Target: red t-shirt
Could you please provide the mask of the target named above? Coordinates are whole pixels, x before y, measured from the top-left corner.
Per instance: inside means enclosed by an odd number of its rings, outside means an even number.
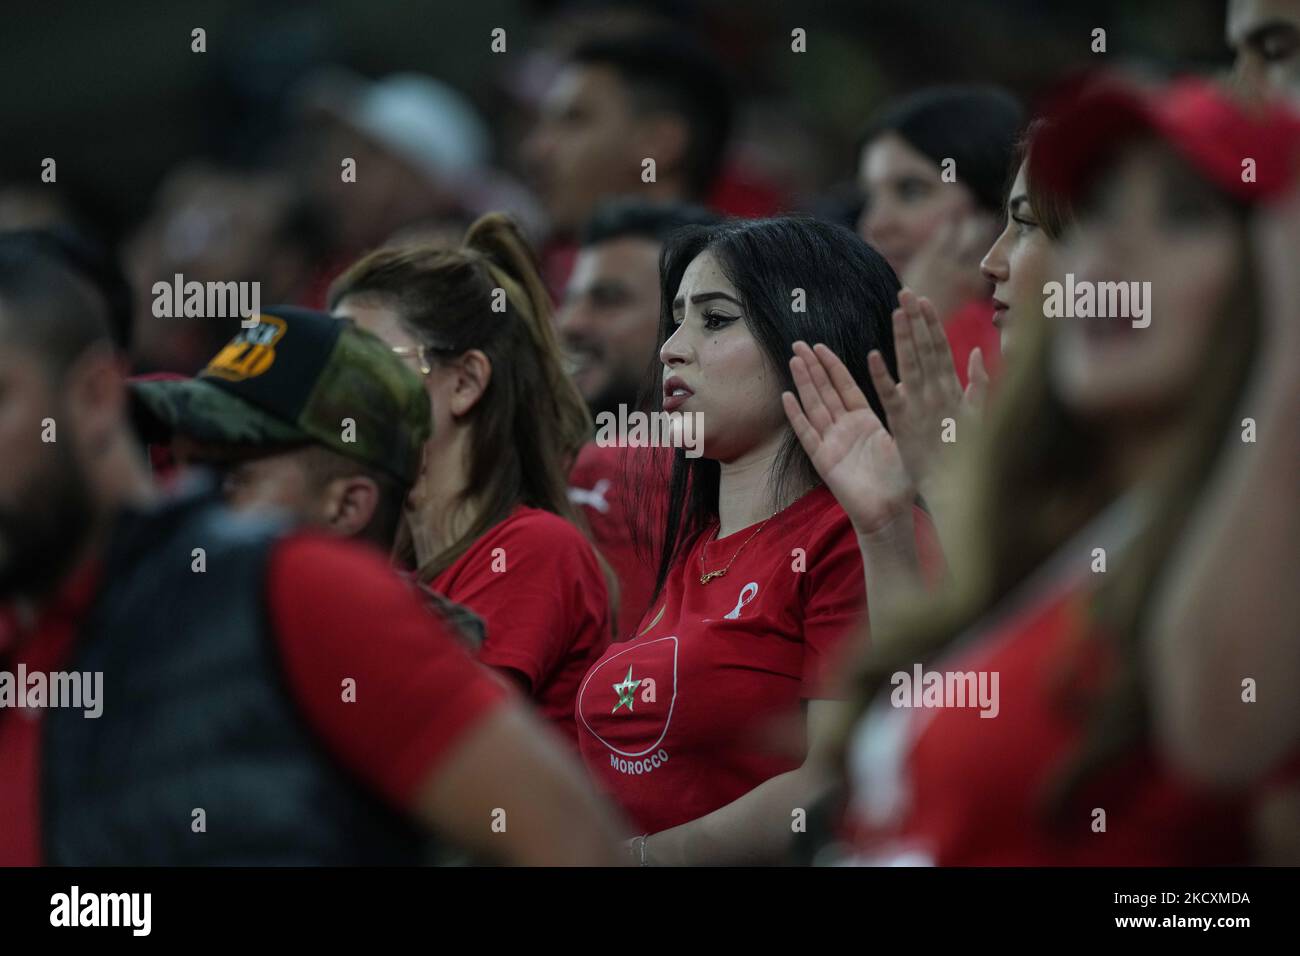
[[[981,350],[984,365],[991,377],[996,376],[1000,368],[1001,360],[1000,334],[993,322],[993,308],[989,299],[977,299],[960,306],[944,319],[944,328],[952,353],[955,368],[963,389],[967,384],[967,372],[970,353],[978,346]]]
[[[1076,695],[1094,692],[1107,675],[1110,658],[1101,642],[1085,638],[1087,594],[1077,583],[1054,587],[965,646],[923,668],[923,672],[971,672],[998,676],[995,717],[982,717],[978,706],[923,707],[893,706],[905,698],[902,682],[884,689],[855,731],[850,750],[854,791],[847,828],[859,862],[925,865],[1208,865],[1247,862],[1246,808],[1240,800],[1213,794],[1182,779],[1145,746],[1085,780],[1056,827],[1045,821],[1041,794],[1082,743],[1089,697],[1081,705]],[[1105,811],[1105,832],[1094,831],[1097,808]]]
[[[507,697],[508,692],[461,649],[456,640],[382,558],[365,546],[312,534],[290,536],[273,546],[265,589],[270,622],[293,699],[327,751],[396,809],[409,811],[422,783],[466,732]],[[37,865],[41,863],[39,764],[42,710],[0,708],[0,865]],[[0,668],[14,672],[21,661],[29,672],[60,670],[69,664],[77,627],[99,587],[99,569],[89,565],[74,575],[17,644],[0,650]],[[342,700],[343,678],[355,679],[355,701]]]
[[[643,832],[656,832],[700,817],[731,802],[769,778],[798,767],[804,757],[775,746],[778,720],[801,717],[800,701],[821,695],[822,671],[836,644],[859,620],[865,604],[863,568],[856,538],[847,517],[828,490],[820,486],[774,517],[755,535],[753,525],[719,541],[711,540],[717,525],[705,531],[669,575],[664,591],[641,622],[633,639],[611,645],[583,681],[577,700],[581,752],[590,773]],[[701,550],[706,544],[707,570],[721,569],[736,554],[727,574],[701,586]]]
[[[516,672],[525,679],[538,709],[572,740],[577,738],[572,706],[580,679],[607,646],[611,631],[611,611],[605,578],[592,545],[572,523],[550,512],[520,505],[506,519],[492,528],[428,584],[436,591],[476,612],[486,623],[486,636],[478,657],[483,664]]]
[[[634,545],[627,507],[629,502],[635,502],[635,509],[652,509],[652,513],[659,513],[666,500],[667,478],[671,464],[671,449],[604,447],[590,441],[580,451],[569,478],[569,495],[572,502],[582,508],[596,546],[614,572],[619,584],[619,600],[614,632],[617,640],[627,639],[646,611],[653,593],[656,569],[650,556],[640,554]],[[637,478],[636,471],[629,473],[630,456],[656,454],[666,452],[663,481],[644,481],[634,489],[628,485]],[[652,495],[656,500],[646,501],[646,494]]]

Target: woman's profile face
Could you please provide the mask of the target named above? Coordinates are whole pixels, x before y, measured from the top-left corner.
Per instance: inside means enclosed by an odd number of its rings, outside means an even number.
[[[862,150],[859,172],[859,182],[865,202],[858,224],[859,235],[883,255],[897,274],[901,276],[919,250],[936,235],[941,227],[976,211],[976,203],[969,189],[960,182],[943,182],[939,165],[891,131],[872,139]]]
[[[661,347],[665,411],[695,414],[704,457],[729,463],[757,450],[778,444],[787,428],[780,400],[781,383],[747,324],[741,294],[723,272],[715,256],[709,250],[699,254],[685,269],[673,302],[674,331]]]
[[[982,275],[993,285],[994,323],[1000,331],[1002,352],[1008,351],[1016,326],[1042,314],[1044,285],[1049,281],[1060,277],[1056,243],[1046,235],[1029,200],[1026,164],[1022,163],[1008,197],[1006,226],[980,263]]]
[[[1217,322],[1220,310],[1233,307],[1227,298],[1239,268],[1241,229],[1229,205],[1160,145],[1153,142],[1127,147],[1103,178],[1062,248],[1063,267],[1077,288],[1090,283],[1100,304],[1105,283],[1126,282],[1130,316],[1102,318],[1062,317],[1047,320],[1056,323],[1051,349],[1051,374],[1056,390],[1066,404],[1084,417],[1127,415],[1134,419],[1175,413],[1197,386],[1195,379],[1216,328],[1232,328]]]
[[[423,373],[423,361],[419,353],[420,340],[402,319],[397,309],[363,296],[345,296],[335,307],[332,314],[335,318],[349,319],[390,346],[402,350],[402,359],[418,374],[422,374],[426,392],[430,396],[432,419],[432,431],[426,447],[432,446],[452,433],[452,419],[448,389],[455,379],[436,361],[429,362],[429,373]]]

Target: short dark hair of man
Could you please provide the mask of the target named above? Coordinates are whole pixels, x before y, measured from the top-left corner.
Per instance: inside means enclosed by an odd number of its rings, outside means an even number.
[[[70,226],[59,225],[46,228],[13,230],[4,234],[7,244],[26,245],[58,261],[88,284],[100,295],[107,310],[105,316],[114,347],[124,354],[129,351],[132,343],[132,320],[133,298],[130,284],[122,268],[110,250],[88,235]]]
[[[710,226],[719,223],[723,217],[702,206],[681,202],[656,202],[630,197],[622,197],[601,203],[586,224],[581,237],[581,246],[586,247],[617,239],[630,237],[647,239],[662,245],[677,230],[687,226]]]
[[[100,345],[120,347],[119,340],[112,330],[108,308],[97,286],[43,233],[23,231],[0,234],[0,305],[5,313],[3,334],[6,339],[30,348],[41,356],[49,372],[59,378],[90,347]]]
[[[689,132],[682,172],[691,197],[703,197],[712,186],[722,166],[731,132],[733,106],[730,83],[717,55],[710,52],[691,33],[659,28],[643,32],[621,32],[591,37],[579,43],[566,58],[570,63],[611,68],[626,83],[635,109],[640,113],[668,112],[682,117]]]

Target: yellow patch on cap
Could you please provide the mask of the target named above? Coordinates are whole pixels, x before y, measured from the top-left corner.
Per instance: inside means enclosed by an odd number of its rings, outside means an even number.
[[[262,313],[254,326],[240,331],[208,364],[203,374],[231,381],[238,381],[259,376],[271,367],[275,359],[275,343],[283,336],[287,327],[283,319]]]

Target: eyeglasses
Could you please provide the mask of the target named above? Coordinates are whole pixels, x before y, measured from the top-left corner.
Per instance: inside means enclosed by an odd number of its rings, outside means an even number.
[[[421,373],[427,376],[432,371],[432,364],[430,358],[430,353],[452,353],[456,351],[450,347],[440,345],[423,343],[415,346],[399,346],[391,347],[392,352],[401,357],[414,356],[417,360]]]
[[[395,354],[404,358],[410,356],[416,356],[420,370],[424,375],[428,375],[431,370],[431,365],[428,358],[425,346],[421,345],[415,346],[400,346],[392,347],[391,351]]]

